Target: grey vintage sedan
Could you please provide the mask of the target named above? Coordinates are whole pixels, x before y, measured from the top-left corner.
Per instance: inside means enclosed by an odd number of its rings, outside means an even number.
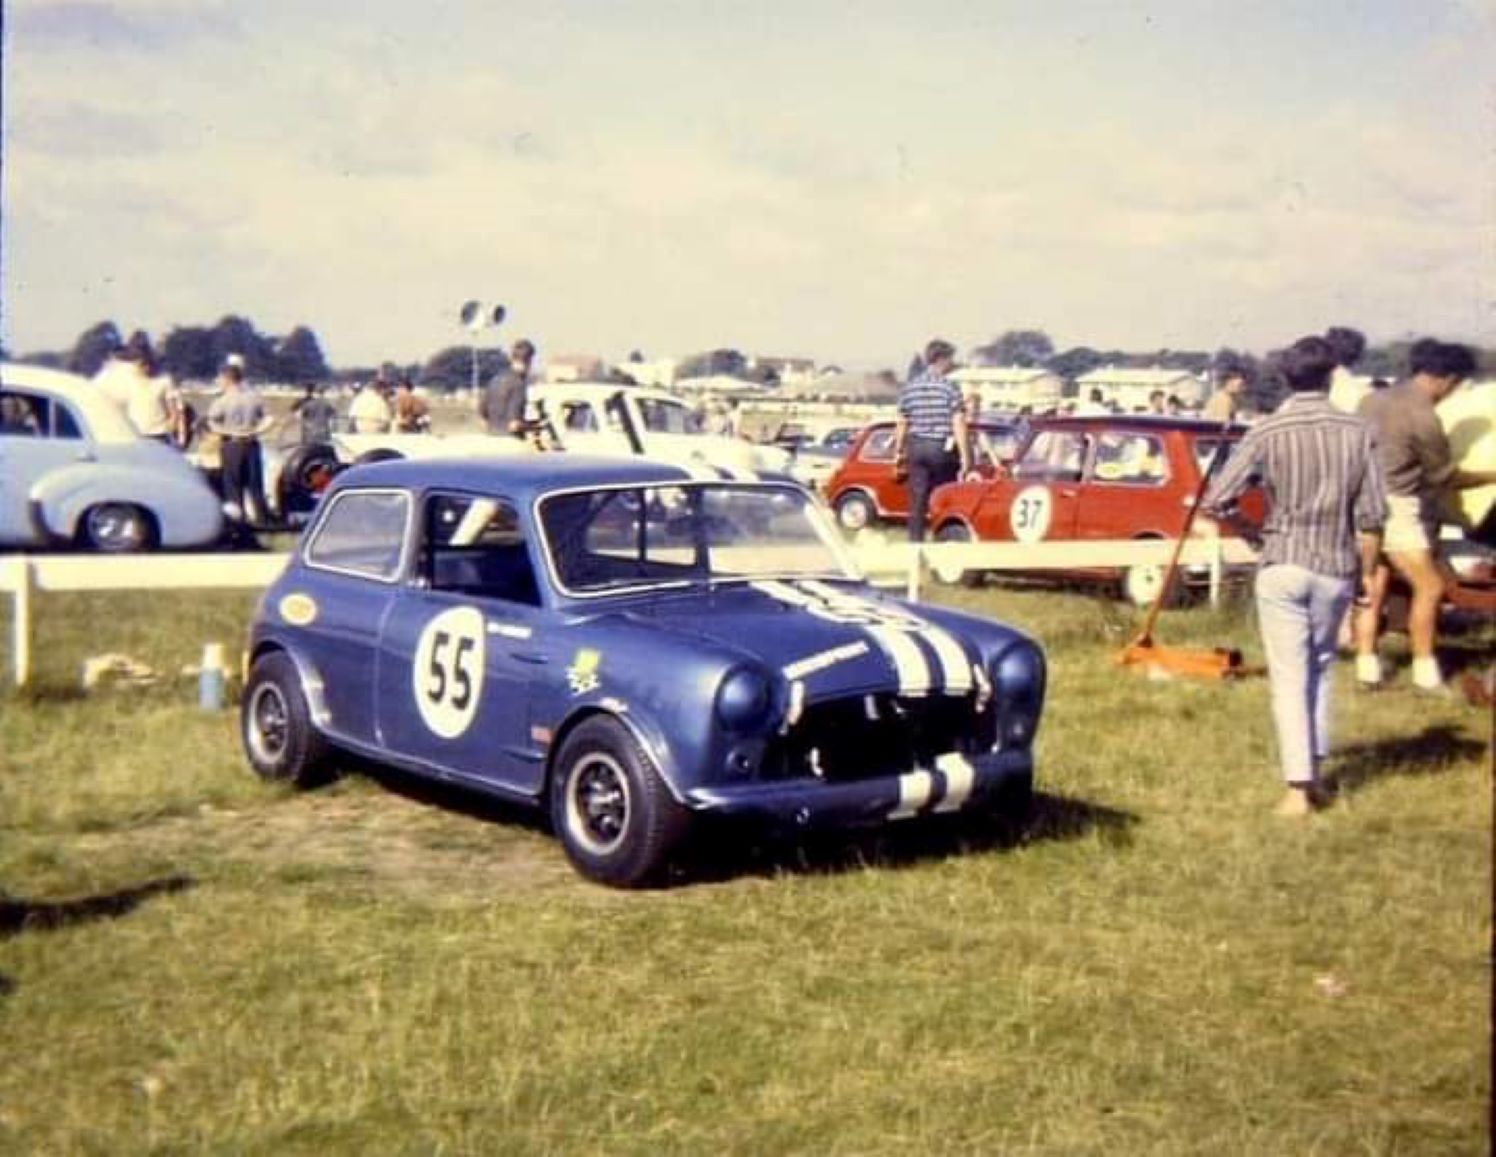
[[[220,502],[201,474],[174,448],[141,436],[117,408],[85,379],[55,370],[7,363],[0,365],[0,547],[75,546],[110,552],[203,546],[219,540],[225,527]]]

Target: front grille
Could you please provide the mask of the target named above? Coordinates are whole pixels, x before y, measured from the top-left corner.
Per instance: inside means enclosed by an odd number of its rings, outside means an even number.
[[[788,732],[768,743],[760,763],[759,778],[773,780],[816,776],[831,781],[860,779],[930,766],[937,756],[948,752],[975,754],[992,750],[994,739],[994,711],[975,714],[972,696],[934,696],[904,699],[890,694],[829,701],[812,705]]]

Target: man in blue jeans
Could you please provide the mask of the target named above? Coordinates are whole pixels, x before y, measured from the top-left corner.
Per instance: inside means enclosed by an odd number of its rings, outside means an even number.
[[[1205,513],[1220,517],[1259,475],[1269,503],[1256,588],[1258,616],[1267,664],[1281,769],[1288,791],[1277,811],[1282,815],[1304,816],[1327,801],[1320,779],[1320,764],[1328,751],[1330,681],[1338,628],[1354,595],[1364,601],[1366,579],[1374,569],[1387,510],[1384,484],[1367,424],[1331,405],[1327,394],[1336,359],[1329,343],[1317,336],[1296,341],[1281,357],[1280,369],[1292,392],[1275,413],[1249,430],[1210,488],[1202,505]]]

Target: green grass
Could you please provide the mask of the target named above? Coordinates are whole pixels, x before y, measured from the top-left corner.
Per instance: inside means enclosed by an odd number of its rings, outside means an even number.
[[[32,920],[0,931],[0,1152],[832,1154],[933,1153],[1449,1154],[1487,1152],[1491,967],[1491,735],[1484,713],[1402,691],[1336,698],[1343,796],[1333,809],[1302,824],[1279,820],[1265,686],[1154,682],[1109,662],[1136,624],[1127,609],[1083,595],[993,588],[942,597],[1029,627],[1051,655],[1051,695],[1039,746],[1040,805],[1024,828],[982,821],[795,845],[755,840],[669,890],[621,895],[582,883],[540,827],[508,809],[356,776],[306,796],[262,786],[244,768],[231,715],[199,712],[192,679],[175,674],[210,640],[238,641],[252,600],[242,596],[39,596],[36,689],[0,697],[0,887]],[[1257,646],[1247,612],[1231,607],[1165,615],[1162,642]],[[77,692],[84,656],[123,650],[163,673],[155,686]],[[1468,657],[1490,653],[1488,628],[1451,640]]]

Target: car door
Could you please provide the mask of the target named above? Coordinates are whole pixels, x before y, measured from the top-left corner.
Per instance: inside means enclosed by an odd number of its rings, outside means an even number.
[[[376,656],[381,627],[398,597],[415,501],[408,491],[388,488],[342,490],[333,496],[311,532],[303,551],[303,563],[315,586],[311,592],[317,608],[314,620],[304,628],[323,686],[324,700],[330,715],[330,729],[361,744],[376,745],[379,739],[376,714]]]
[[[32,486],[56,469],[93,458],[93,452],[75,414],[64,403],[38,391],[12,388],[0,389],[0,542],[29,543],[37,536],[30,517],[29,498]]]
[[[542,627],[545,621],[534,567],[515,507],[504,499],[438,491],[425,496],[419,518],[419,538],[408,581],[402,585],[382,626],[378,660],[378,712],[381,743],[392,753],[449,775],[482,779],[513,792],[531,794],[541,789],[544,751],[529,729],[532,684],[546,677],[549,660]]]
[[[1030,543],[1069,539],[1074,535],[1085,468],[1090,449],[1090,439],[1084,430],[1052,428],[1037,431],[1012,467],[1007,478],[981,486],[981,496],[972,518],[979,539]]]

